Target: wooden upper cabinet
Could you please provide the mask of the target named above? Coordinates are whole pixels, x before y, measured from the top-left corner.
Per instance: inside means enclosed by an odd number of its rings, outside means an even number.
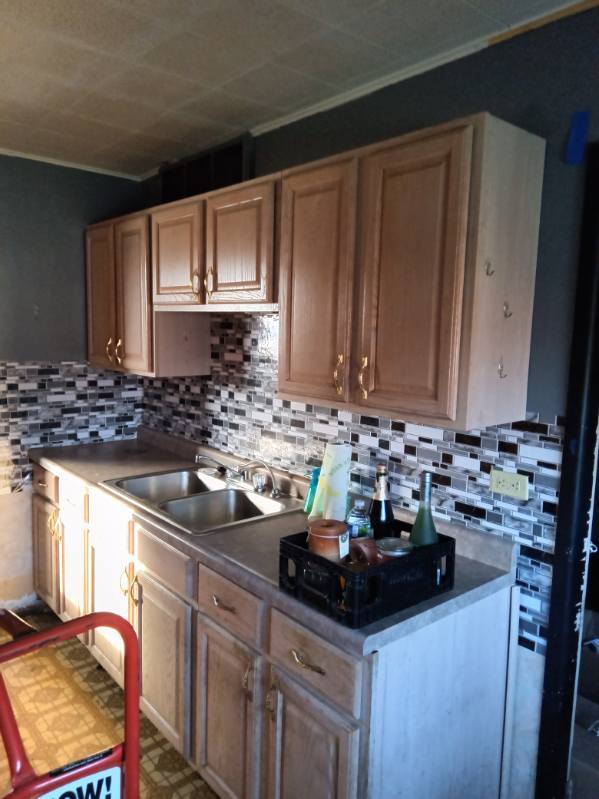
[[[155,304],[175,304],[200,303],[202,298],[203,252],[204,247],[203,238],[202,203],[195,201],[157,210],[152,213],[152,252],[153,298]]]
[[[334,400],[347,400],[349,395],[349,379],[352,287],[354,270],[354,249],[356,222],[357,159],[347,159],[283,175],[279,275],[280,340],[279,392]]]
[[[115,358],[119,366],[128,371],[137,372],[146,372],[152,369],[152,332],[149,257],[148,217],[144,215],[127,218],[115,224],[115,246],[117,314],[117,340],[115,346]]]
[[[359,342],[356,352],[357,384],[354,389],[354,400],[361,405],[406,414],[423,414],[449,420],[456,418],[461,324],[473,128],[466,125],[441,134],[375,151],[363,159],[363,188],[361,214],[363,241],[360,263],[362,294]]]
[[[116,293],[114,250],[113,223],[108,223],[90,227],[86,234],[88,341],[88,359],[93,365],[103,368],[111,368],[114,363],[113,349],[115,344],[116,322]]]
[[[205,280],[206,304],[273,302],[273,261],[275,182],[269,180],[244,186],[209,196],[206,201],[206,275]]]

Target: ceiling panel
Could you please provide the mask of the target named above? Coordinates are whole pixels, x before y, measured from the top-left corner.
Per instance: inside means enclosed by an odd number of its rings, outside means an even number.
[[[501,32],[521,22],[568,5],[558,0],[0,0],[0,148],[135,175],[155,169],[163,162],[192,154],[257,126],[265,126],[288,114],[309,113],[311,107],[323,102],[336,103],[344,92],[364,89],[372,80],[391,80],[397,71]]]

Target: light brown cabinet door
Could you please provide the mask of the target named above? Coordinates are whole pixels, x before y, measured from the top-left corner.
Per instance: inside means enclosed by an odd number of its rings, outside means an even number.
[[[137,627],[141,648],[141,672],[142,710],[170,742],[185,756],[189,756],[191,698],[190,694],[191,644],[191,607],[146,573],[140,571],[131,592],[137,605]]]
[[[58,511],[52,504],[38,495],[34,495],[32,507],[33,557],[34,587],[36,592],[53,611],[60,613],[60,574],[59,570],[60,556],[60,527]]]
[[[109,611],[130,620],[130,609],[129,589],[133,578],[130,550],[130,527],[126,515],[116,502],[112,505],[107,498],[104,502],[96,504],[93,514],[90,506],[90,527],[88,535],[87,561],[88,575],[88,612]],[[108,628],[96,628],[89,633],[90,649],[98,660],[122,687],[124,672],[124,652],[121,638],[116,631]]]
[[[266,705],[268,721],[268,741],[267,784],[264,795],[270,799],[295,799],[299,796],[314,799],[351,799],[357,795],[358,728],[317,700],[283,672],[273,669],[271,688],[267,694]]]
[[[115,245],[117,316],[117,340],[115,346],[115,358],[119,367],[131,372],[150,371],[152,367],[152,330],[150,289],[148,216],[137,216],[115,223]]]
[[[77,517],[76,513],[61,508],[60,517],[60,523],[62,539],[61,556],[61,618],[65,620],[77,618],[85,613],[85,547],[86,531],[82,519]]]
[[[199,617],[197,632],[197,689],[196,762],[206,780],[211,784],[220,796],[232,799],[255,796],[254,781],[258,774],[258,758],[256,722],[254,703],[256,688],[258,683],[256,654],[233,637]]]
[[[423,139],[378,150],[365,157],[362,162],[361,228],[363,237],[360,265],[362,314],[358,349],[355,353],[353,400],[361,405],[385,410],[454,419],[456,410],[464,269],[472,144],[472,126],[463,127]]]
[[[161,210],[152,213],[152,254],[153,296],[155,304],[171,304],[200,303],[202,298],[201,288],[203,271],[203,240],[202,203],[192,202]]]
[[[352,159],[316,167],[284,176],[282,183],[282,207],[279,287],[280,322],[280,349],[279,390],[296,395],[346,401],[349,395],[349,378],[352,293],[356,220],[357,160]]]
[[[87,304],[88,342],[88,360],[94,365],[103,368],[114,368],[114,347],[116,343],[116,288],[114,250],[114,230],[112,222],[88,229],[86,236]]]
[[[273,302],[273,261],[275,184],[272,180],[220,193],[206,199],[206,275],[205,282],[207,303]]]

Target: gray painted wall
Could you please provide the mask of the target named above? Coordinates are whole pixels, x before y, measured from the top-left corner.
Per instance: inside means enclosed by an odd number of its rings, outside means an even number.
[[[352,102],[260,136],[256,141],[256,174],[260,175],[392,136],[485,110],[546,138],[547,147],[528,398],[528,408],[546,419],[565,412],[567,378],[583,189],[584,167],[566,165],[562,159],[572,113],[580,109],[593,109],[591,139],[599,138],[599,13],[597,9],[532,32],[392,86]]]
[[[0,360],[84,360],[86,351],[85,306],[84,230],[88,223],[137,209],[141,200],[140,184],[132,181],[14,157],[0,156]]]

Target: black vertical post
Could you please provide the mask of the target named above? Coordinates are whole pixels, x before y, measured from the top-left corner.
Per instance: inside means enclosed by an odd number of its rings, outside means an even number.
[[[563,799],[566,795],[579,638],[577,620],[582,612],[582,589],[584,570],[584,540],[588,532],[588,516],[592,497],[594,453],[599,405],[599,143],[588,148],[588,157],[585,202],[570,367],[564,447],[556,537],[547,651],[542,702],[536,784],[536,799]]]

